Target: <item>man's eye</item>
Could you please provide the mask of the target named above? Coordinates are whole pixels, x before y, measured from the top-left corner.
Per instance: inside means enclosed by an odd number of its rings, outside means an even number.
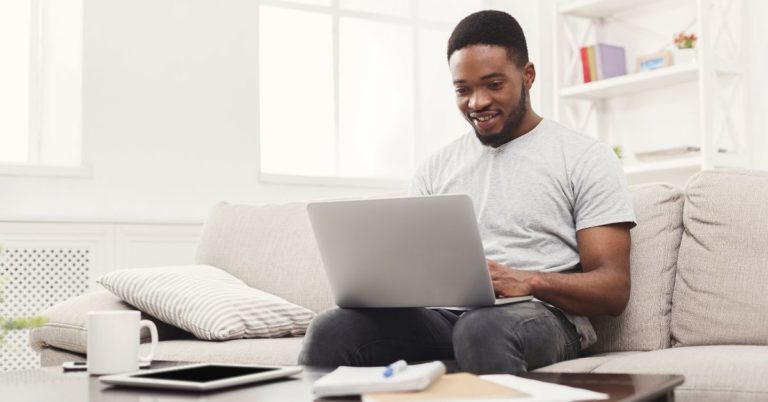
[[[466,93],[468,89],[460,87],[459,88],[455,88],[455,93],[458,95],[462,95]]]
[[[500,89],[503,85],[503,83],[501,82],[492,82],[487,86],[491,89]]]

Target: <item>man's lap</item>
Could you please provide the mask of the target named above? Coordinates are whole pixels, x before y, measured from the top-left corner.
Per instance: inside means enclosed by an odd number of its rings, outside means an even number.
[[[563,335],[561,319],[541,303],[527,302],[508,305],[487,307],[471,310],[460,316],[448,310],[417,308],[389,309],[331,309],[320,314],[313,322],[308,331],[300,360],[301,364],[328,365],[384,365],[401,358],[409,361],[432,360],[454,360],[455,343],[460,342],[462,350],[477,348],[477,352],[488,353],[489,348],[507,348],[508,340],[522,336],[524,344],[534,338],[561,340],[561,348],[570,348],[573,337],[572,333]],[[558,332],[551,337],[542,336],[541,331]],[[543,346],[537,346],[528,348],[536,351]],[[494,353],[505,353],[502,349]]]

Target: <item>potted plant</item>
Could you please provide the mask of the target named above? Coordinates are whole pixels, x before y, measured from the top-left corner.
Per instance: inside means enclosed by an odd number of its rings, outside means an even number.
[[[691,63],[696,61],[696,51],[695,47],[697,39],[698,39],[695,33],[686,34],[683,32],[679,32],[674,37],[674,41],[675,46],[674,53],[674,63],[679,65]]]

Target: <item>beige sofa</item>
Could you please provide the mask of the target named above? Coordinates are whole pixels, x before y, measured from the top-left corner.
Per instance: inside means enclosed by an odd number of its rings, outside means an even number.
[[[742,170],[713,170],[697,174],[683,190],[662,183],[632,187],[638,226],[632,230],[632,291],[629,305],[621,317],[594,317],[593,322],[600,340],[580,358],[546,367],[539,371],[614,373],[680,373],[687,379],[675,392],[679,401],[768,400],[768,215],[768,173]],[[305,211],[304,203],[270,206],[217,205],[207,221],[198,247],[197,262],[223,268],[251,285],[320,312],[333,304]],[[155,358],[170,360],[295,364],[302,338],[239,340],[216,343],[183,338],[189,336],[168,326],[161,326],[161,339]],[[31,344],[41,352],[42,365],[58,364],[65,360],[82,359],[85,348],[84,312],[91,309],[131,308],[104,291],[96,291],[58,305],[49,310],[50,323],[31,332]]]

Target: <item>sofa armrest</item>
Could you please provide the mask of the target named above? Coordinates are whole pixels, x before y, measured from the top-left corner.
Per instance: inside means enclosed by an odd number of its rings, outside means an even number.
[[[38,352],[48,347],[53,347],[67,351],[81,353],[86,353],[87,343],[86,316],[88,311],[109,310],[137,310],[136,308],[124,302],[107,290],[100,289],[72,298],[51,307],[42,313],[48,320],[43,326],[32,329],[30,333],[30,344],[33,349]],[[191,334],[161,321],[142,312],[142,319],[150,320],[157,325],[159,340],[182,339],[194,338]],[[150,341],[149,331],[145,328],[141,329],[140,338],[142,343]]]

